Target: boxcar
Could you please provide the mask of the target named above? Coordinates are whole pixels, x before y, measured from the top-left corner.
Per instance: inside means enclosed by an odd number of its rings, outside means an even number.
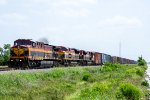
[[[107,62],[112,62],[112,58],[111,55],[106,54],[102,53],[102,64],[103,64]]]
[[[97,52],[95,52],[94,55],[94,63],[95,65],[99,65],[102,64],[102,54]]]

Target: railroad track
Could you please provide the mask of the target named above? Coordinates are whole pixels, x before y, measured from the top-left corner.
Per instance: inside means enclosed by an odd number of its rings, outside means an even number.
[[[36,67],[36,68],[25,68],[23,69],[23,68],[10,68],[6,66],[5,67],[0,67],[0,75],[2,72],[11,72],[11,71],[36,71],[37,70],[37,71],[40,71],[40,70],[48,70],[54,67]],[[64,66],[63,68],[69,68]],[[97,66],[91,66],[91,67],[97,67]],[[83,67],[83,66],[79,66],[79,67]],[[54,68],[55,68],[55,67]],[[60,67],[59,67],[60,68]],[[71,68],[71,67],[70,68]]]
[[[6,71],[15,70],[13,68],[3,67],[4,68],[0,68],[0,71]]]

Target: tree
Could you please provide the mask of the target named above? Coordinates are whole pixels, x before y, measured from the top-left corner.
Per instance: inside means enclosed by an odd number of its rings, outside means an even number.
[[[4,48],[3,46],[4,50],[4,56],[3,54],[4,58],[4,63],[7,64],[8,60],[9,62],[10,52],[10,46],[11,48],[10,44],[4,44]]]
[[[0,47],[0,65],[2,65],[4,61],[3,54],[3,48]]]
[[[4,44],[4,47],[2,47],[6,50],[10,50],[11,45],[9,44]]]
[[[10,49],[11,45],[9,44],[4,44],[3,48],[0,47],[0,65],[1,65],[5,64],[3,65],[7,64],[8,60],[9,62],[10,53]]]
[[[3,52],[3,48],[0,47],[0,54],[2,57]]]
[[[0,58],[0,65],[3,65],[4,59],[1,55]]]
[[[139,66],[143,66],[146,65],[146,61],[144,60],[142,56],[140,57],[139,57],[138,61],[137,61]]]

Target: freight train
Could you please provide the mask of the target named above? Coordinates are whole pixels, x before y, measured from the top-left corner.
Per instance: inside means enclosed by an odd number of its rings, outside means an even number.
[[[45,42],[32,41],[32,39],[19,39],[15,41],[14,40],[14,45],[11,47],[10,52],[11,54],[9,63],[9,67],[14,68],[30,68],[45,67],[49,67],[64,66],[81,65],[81,66],[92,65],[102,65],[105,63],[109,62],[113,63],[130,64],[135,64],[136,62],[136,61],[124,58],[113,56],[103,53],[86,51],[73,48],[68,48],[64,46],[56,46],[43,43]]]

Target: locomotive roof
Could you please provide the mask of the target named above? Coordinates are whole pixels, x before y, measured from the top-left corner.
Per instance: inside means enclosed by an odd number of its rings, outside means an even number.
[[[32,39],[18,39],[15,41],[29,41],[33,42]]]

